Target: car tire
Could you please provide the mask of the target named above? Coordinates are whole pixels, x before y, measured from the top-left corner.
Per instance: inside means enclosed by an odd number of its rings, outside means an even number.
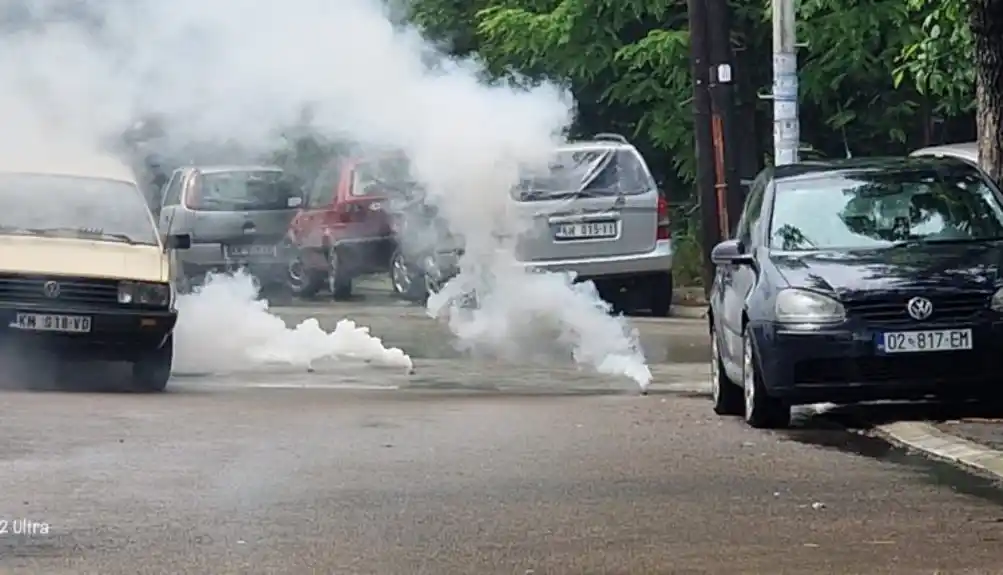
[[[712,329],[710,334],[711,342],[711,382],[713,405],[713,409],[716,414],[724,416],[739,416],[744,414],[744,400],[741,386],[731,380],[724,370],[716,331]]]
[[[743,387],[744,420],[752,427],[760,429],[779,429],[790,426],[791,407],[780,399],[770,396],[763,382],[762,375],[758,367],[754,343],[750,332],[747,328],[743,334]]]
[[[353,286],[353,279],[341,265],[342,259],[337,250],[332,249],[328,256],[328,270],[327,279],[328,287],[333,299],[338,300],[345,300],[351,298]]]
[[[429,295],[427,288],[428,282],[426,276],[423,272],[415,270],[415,266],[410,265],[401,249],[397,248],[392,255],[390,265],[390,278],[392,289],[397,297],[416,303],[424,303]]]
[[[434,294],[435,294],[442,290],[443,286],[449,281],[450,277],[444,277],[440,274],[436,274],[434,275],[426,272],[423,275],[424,295],[420,303],[427,304],[428,299]]]
[[[673,278],[671,272],[657,274],[648,283],[649,297],[649,308],[653,317],[670,317],[673,294]]]
[[[314,297],[324,286],[324,279],[323,274],[308,269],[305,265],[301,257],[297,255],[289,262],[286,272],[286,283],[291,294],[296,297],[307,298]]]
[[[291,290],[287,282],[270,282],[261,286],[260,293],[261,297],[267,301],[271,305],[287,305],[292,303],[294,295]]]
[[[626,314],[631,311],[629,294],[625,292],[623,285],[621,283],[610,280],[594,280],[594,284],[601,299],[608,304],[610,313],[615,314]],[[649,289],[646,285],[642,287],[643,291],[642,298],[648,299]]]
[[[173,360],[174,347],[173,342],[173,334],[170,334],[158,349],[146,352],[132,364],[131,390],[143,393],[152,393],[163,392],[166,388],[170,378]]]

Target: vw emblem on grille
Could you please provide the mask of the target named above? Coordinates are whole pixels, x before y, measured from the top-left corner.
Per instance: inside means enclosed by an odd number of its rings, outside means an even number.
[[[46,297],[53,298],[59,297],[60,293],[60,286],[58,282],[52,281],[47,281],[43,286],[43,291]]]
[[[922,297],[914,297],[908,301],[906,307],[907,311],[912,318],[916,320],[923,320],[929,318],[933,311],[933,305],[931,301]]]

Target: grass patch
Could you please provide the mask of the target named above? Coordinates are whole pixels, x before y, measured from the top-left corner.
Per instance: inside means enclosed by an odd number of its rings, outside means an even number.
[[[702,248],[699,240],[692,230],[687,232],[673,235],[673,267],[674,285],[678,287],[703,287],[703,261]]]

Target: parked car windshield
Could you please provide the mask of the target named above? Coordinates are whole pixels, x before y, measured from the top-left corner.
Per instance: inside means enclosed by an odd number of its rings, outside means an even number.
[[[205,211],[245,211],[289,209],[290,205],[289,198],[298,197],[302,194],[301,189],[289,175],[277,170],[235,170],[203,173],[200,185],[191,204],[192,208]]]
[[[634,151],[606,148],[591,148],[582,150],[561,150],[554,155],[546,169],[523,170],[520,183],[513,191],[513,198],[523,201],[530,201],[575,196],[615,196],[621,194],[637,194],[654,186]]]
[[[804,251],[826,249],[880,248],[907,241],[973,241],[1003,238],[1003,211],[993,190],[978,172],[967,168],[951,168],[833,175],[779,182],[776,189],[769,234],[770,247],[783,251]]]
[[[133,184],[122,181],[97,178],[28,174],[0,174],[0,235],[19,235],[23,234],[81,238],[153,245],[158,245],[157,233],[142,194]]]

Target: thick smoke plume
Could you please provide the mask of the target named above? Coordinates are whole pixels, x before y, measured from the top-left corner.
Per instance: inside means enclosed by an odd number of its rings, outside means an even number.
[[[370,0],[8,0],[0,6],[0,123],[6,131],[0,149],[6,163],[43,164],[57,157],[63,164],[102,150],[138,118],[154,115],[169,128],[161,152],[181,151],[194,142],[218,145],[237,142],[245,150],[264,153],[282,145],[281,130],[300,121],[309,108],[313,130],[331,137],[347,137],[370,145],[400,150],[410,158],[415,176],[425,185],[454,230],[467,240],[463,271],[446,292],[476,288],[479,292],[479,310],[452,306],[446,296],[432,299],[431,312],[445,316],[465,346],[515,356],[534,345],[534,334],[553,333],[576,361],[608,373],[627,375],[643,386],[651,379],[635,340],[621,319],[611,317],[590,285],[573,285],[565,276],[528,274],[515,264],[509,240],[525,226],[511,211],[508,190],[517,182],[520,166],[544,164],[573,117],[571,98],[556,85],[544,84],[528,90],[486,85],[475,62],[450,60],[438,54],[414,29],[395,23],[383,4]],[[212,333],[214,322],[198,319],[199,330],[182,329],[185,338],[205,338],[193,348],[206,349],[234,332]],[[235,299],[250,297],[236,288]]]

